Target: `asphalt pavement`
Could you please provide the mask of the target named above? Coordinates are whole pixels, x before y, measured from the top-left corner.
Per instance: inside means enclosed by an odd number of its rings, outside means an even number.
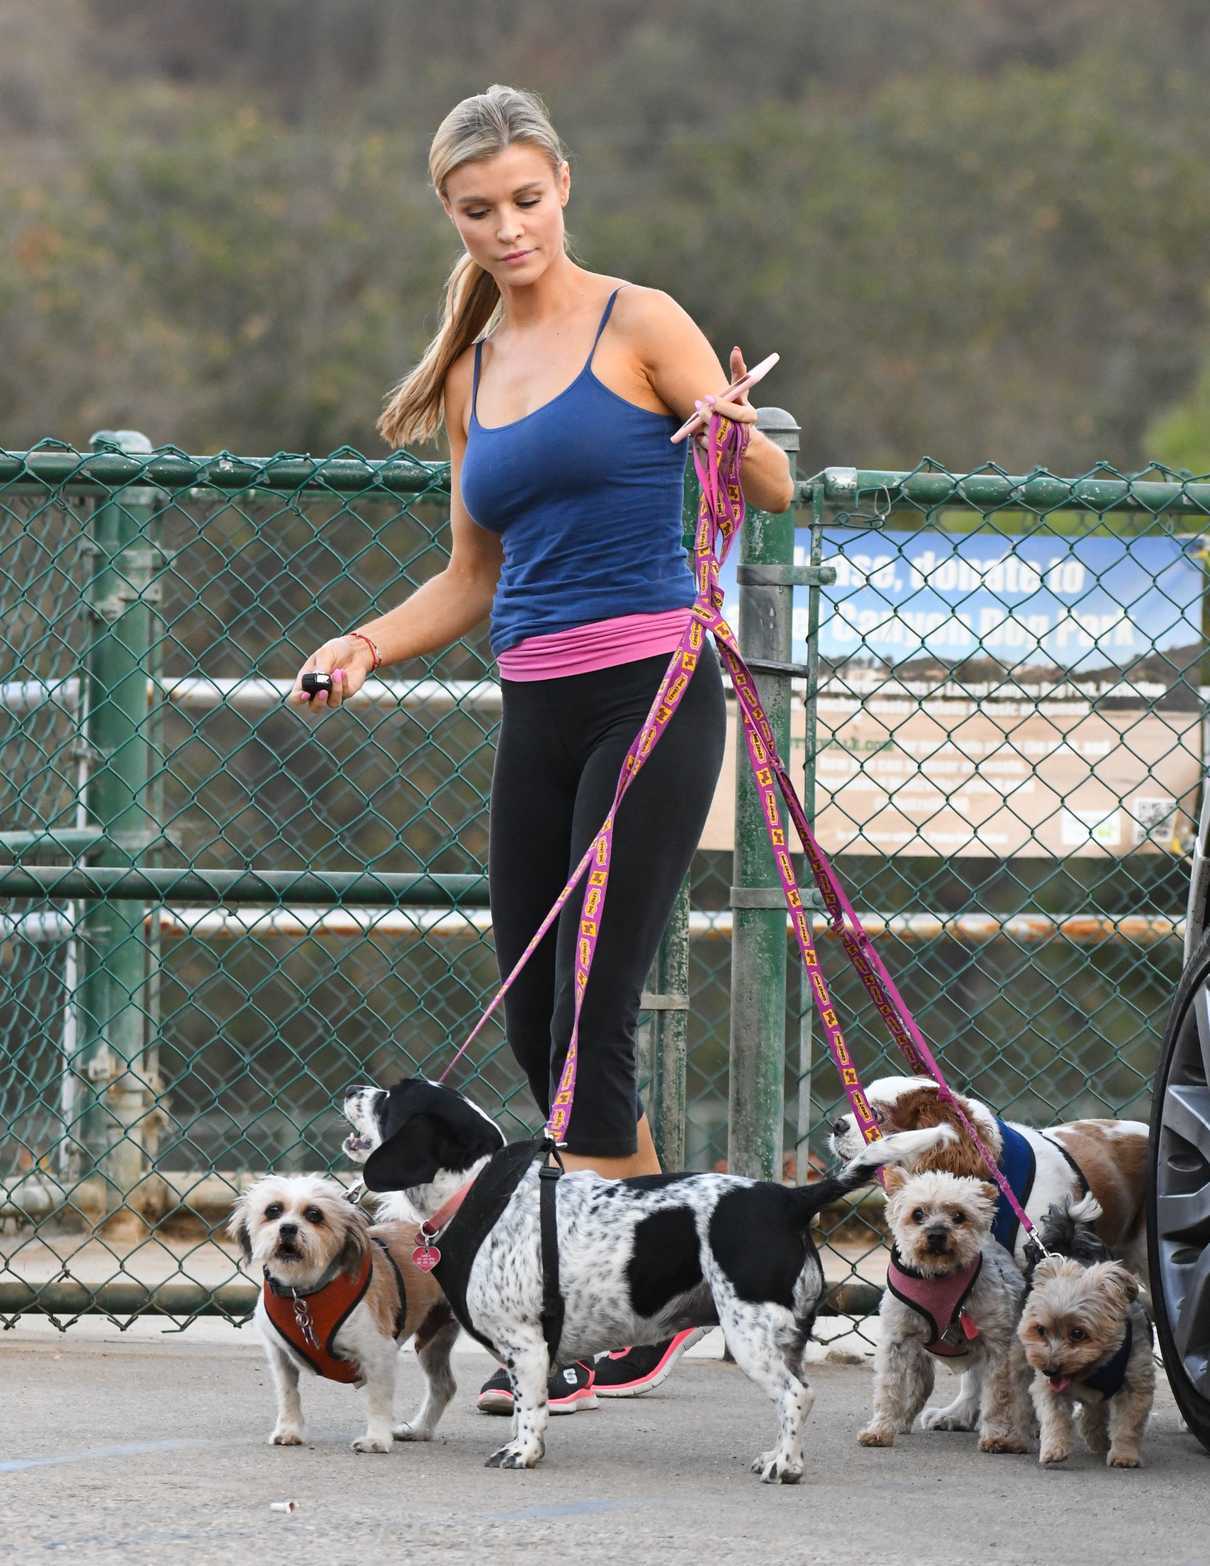
[[[348,1445],[364,1426],[364,1393],[327,1383],[303,1383],[309,1445],[294,1449],[268,1447],[274,1399],[254,1333],[201,1323],[185,1333],[164,1334],[162,1321],[144,1320],[126,1336],[96,1320],[61,1336],[42,1321],[0,1335],[0,1556],[25,1562],[47,1559],[310,1566],[382,1561],[473,1563],[623,1562],[627,1566],[708,1566],[731,1561],[942,1566],[959,1563],[1157,1562],[1164,1566],[1210,1566],[1210,1459],[1185,1431],[1162,1381],[1141,1472],[1112,1472],[1086,1452],[1060,1470],[1040,1470],[1035,1458],[981,1455],[969,1435],[914,1434],[889,1451],[860,1449],[854,1437],[867,1416],[871,1386],[869,1364],[818,1363],[810,1371],[817,1397],[805,1444],[806,1473],[798,1487],[763,1486],[749,1471],[750,1459],[774,1442],[775,1413],[765,1395],[703,1345],[655,1393],[551,1420],[546,1460],[533,1473],[487,1470],[484,1459],[506,1437],[507,1422],[476,1413],[473,1395],[491,1364],[476,1348],[454,1355],[460,1390],[432,1445],[398,1445],[389,1456],[359,1456]],[[400,1413],[420,1395],[420,1370],[406,1352],[401,1372]]]

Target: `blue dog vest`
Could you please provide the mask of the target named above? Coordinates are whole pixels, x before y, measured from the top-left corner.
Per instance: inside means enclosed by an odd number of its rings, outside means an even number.
[[[1023,1135],[1003,1120],[996,1121],[1002,1140],[999,1168],[1023,1210],[1031,1193],[1036,1173],[1036,1159],[1033,1147]],[[1011,1255],[1014,1250],[1020,1226],[1020,1220],[1009,1204],[1005,1195],[1000,1193],[992,1228],[992,1235]]]

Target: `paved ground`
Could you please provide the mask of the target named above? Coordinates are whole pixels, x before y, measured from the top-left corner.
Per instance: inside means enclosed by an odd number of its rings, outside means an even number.
[[[1085,1453],[1064,1470],[1041,1472],[1033,1459],[980,1456],[971,1436],[916,1434],[890,1452],[861,1450],[854,1441],[871,1393],[868,1368],[821,1363],[811,1373],[818,1397],[807,1441],[807,1475],[799,1488],[764,1487],[747,1471],[751,1456],[773,1442],[773,1408],[736,1368],[697,1352],[652,1396],[553,1421],[548,1458],[534,1473],[502,1473],[482,1466],[508,1425],[474,1413],[472,1395],[489,1363],[475,1350],[455,1356],[462,1389],[432,1446],[399,1447],[389,1456],[356,1456],[347,1443],[362,1429],[362,1394],[324,1383],[303,1386],[311,1446],[296,1450],[266,1446],[273,1399],[252,1334],[205,1324],[171,1337],[146,1321],[125,1336],[94,1320],[61,1338],[42,1322],[0,1336],[0,1547],[6,1559],[208,1563],[306,1566],[401,1560],[451,1566],[565,1562],[712,1566],[712,1562],[954,1566],[1080,1562],[1210,1566],[1210,1459],[1182,1429],[1165,1387],[1156,1405],[1145,1472],[1111,1474]],[[402,1397],[408,1403],[419,1389],[419,1370],[405,1358]],[[295,1515],[275,1513],[270,1502],[296,1499]]]

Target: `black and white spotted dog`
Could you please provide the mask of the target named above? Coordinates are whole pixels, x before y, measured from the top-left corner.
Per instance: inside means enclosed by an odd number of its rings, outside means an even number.
[[[805,1379],[805,1351],[823,1290],[823,1272],[808,1226],[822,1206],[870,1181],[880,1166],[912,1157],[952,1132],[941,1126],[888,1138],[868,1146],[837,1175],[797,1189],[720,1174],[671,1174],[608,1181],[591,1172],[571,1172],[556,1182],[559,1274],[564,1310],[559,1360],[569,1364],[621,1344],[654,1345],[692,1326],[720,1325],[735,1361],[778,1405],[779,1442],[751,1465],[765,1483],[793,1484],[802,1477],[801,1430],[815,1398]],[[356,1088],[346,1098],[343,1111],[355,1130],[343,1145],[351,1158],[365,1161],[364,1177],[370,1190],[399,1192],[418,1219],[431,1219],[472,1180],[464,1205],[435,1242],[443,1257],[435,1274],[461,1324],[508,1368],[514,1387],[513,1438],[490,1457],[487,1466],[532,1469],[544,1455],[549,1357],[544,1335],[538,1165],[523,1147],[508,1147],[497,1125],[465,1097],[422,1078],[411,1078],[390,1089]],[[477,1204],[480,1220],[459,1240],[459,1229]],[[513,1167],[495,1206],[487,1195]],[[385,1210],[401,1217],[398,1201]]]

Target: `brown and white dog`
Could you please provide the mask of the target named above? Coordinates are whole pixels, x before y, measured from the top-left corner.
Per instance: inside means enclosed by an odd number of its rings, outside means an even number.
[[[1022,1205],[1035,1226],[1051,1206],[1067,1198],[1077,1201],[1084,1195],[1080,1174],[1103,1211],[1095,1229],[1115,1257],[1125,1262],[1144,1281],[1147,1275],[1144,1195],[1148,1160],[1148,1125],[1134,1120],[1086,1119],[1039,1129],[1007,1122],[1030,1145],[1037,1165],[1031,1190]],[[956,1139],[932,1146],[908,1166],[908,1172],[938,1171],[981,1179],[988,1178],[984,1162],[965,1134],[954,1108],[940,1099],[936,1083],[927,1077],[886,1077],[869,1084],[866,1097],[884,1134],[950,1124],[958,1134]],[[970,1097],[955,1095],[959,1105],[998,1160],[1003,1154],[1003,1138],[997,1117],[987,1105]],[[851,1113],[834,1122],[828,1147],[838,1159],[848,1162],[863,1143]],[[1016,1235],[1013,1251],[1019,1263],[1024,1261],[1027,1236],[1023,1230]]]
[[[304,1444],[304,1424],[299,1391],[300,1370],[368,1388],[367,1431],[351,1443],[355,1452],[388,1453],[394,1441],[427,1441],[455,1390],[449,1354],[460,1330],[437,1282],[412,1262],[416,1224],[393,1222],[373,1224],[335,1181],[314,1175],[270,1176],[257,1182],[237,1201],[227,1228],[264,1281],[254,1317],[264,1342],[277,1396],[277,1420],[268,1442],[286,1446]],[[427,1385],[423,1403],[411,1422],[394,1425],[393,1410],[398,1350],[412,1336]]]

